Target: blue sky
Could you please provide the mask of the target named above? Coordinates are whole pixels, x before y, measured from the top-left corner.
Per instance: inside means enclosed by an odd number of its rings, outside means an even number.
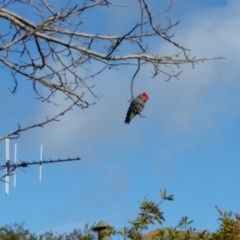
[[[83,227],[85,223],[93,223],[103,219],[118,229],[127,225],[128,220],[133,219],[138,211],[139,202],[146,198],[159,202],[159,189],[167,189],[168,193],[174,195],[175,201],[162,204],[166,221],[163,226],[175,226],[183,215],[195,220],[192,226],[200,230],[215,230],[218,226],[216,206],[227,211],[239,212],[240,194],[238,190],[240,162],[239,140],[240,136],[240,87],[239,74],[240,34],[238,30],[240,19],[239,9],[240,3],[234,0],[224,1],[183,0],[176,1],[168,14],[172,19],[182,21],[173,31],[175,35],[174,40],[191,49],[193,55],[200,57],[209,57],[224,56],[225,60],[211,61],[196,65],[194,69],[190,66],[184,66],[179,80],[164,81],[164,75],[151,79],[151,69],[147,67],[141,72],[135,83],[135,94],[146,91],[150,96],[143,113],[147,118],[135,117],[129,126],[124,124],[124,118],[129,104],[131,75],[134,70],[108,71],[96,78],[96,92],[105,96],[95,105],[85,110],[75,108],[57,123],[47,125],[42,129],[35,129],[22,134],[19,139],[10,141],[12,160],[14,143],[18,143],[18,158],[27,161],[39,159],[40,144],[43,144],[43,159],[53,159],[79,156],[82,160],[77,162],[48,165],[43,166],[43,182],[38,181],[39,167],[32,167],[24,172],[19,169],[17,177],[17,188],[13,188],[11,179],[10,195],[6,196],[4,192],[4,182],[0,192],[1,216],[0,225],[18,222],[24,222],[31,232],[42,233],[48,229],[60,233]],[[16,128],[19,122],[22,126],[43,120],[45,116],[52,116],[60,110],[62,106],[57,109],[49,104],[43,104],[35,100],[29,82],[21,81],[17,94],[12,95],[8,88],[13,86],[10,76],[3,70],[0,93],[3,99],[0,104],[2,115],[0,131],[1,136]],[[131,0],[129,8],[106,13],[111,10],[102,10],[106,17],[101,23],[94,21],[94,15],[89,16],[92,31],[97,29],[103,33],[126,30],[134,17],[135,1]],[[172,47],[164,43],[154,42],[154,51],[160,55],[173,53]],[[3,165],[5,157],[5,142],[1,141],[0,146],[1,161]]]

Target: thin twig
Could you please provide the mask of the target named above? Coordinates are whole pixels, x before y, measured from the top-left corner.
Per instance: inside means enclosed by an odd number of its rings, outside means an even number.
[[[73,102],[70,106],[53,117],[51,118],[46,117],[46,120],[39,123],[33,124],[23,128],[19,125],[18,124],[18,129],[10,133],[9,133],[3,137],[0,138],[0,142],[1,141],[7,138],[12,139],[19,138],[21,133],[30,129],[39,127],[43,127],[47,124],[51,122],[55,122],[59,121],[58,118],[62,116],[66,113],[71,110],[73,106],[77,105],[80,100],[76,100],[78,101]]]

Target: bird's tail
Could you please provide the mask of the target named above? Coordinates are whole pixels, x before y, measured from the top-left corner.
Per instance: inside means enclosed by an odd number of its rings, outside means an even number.
[[[125,121],[126,124],[129,124],[130,123],[130,119],[129,116],[126,116]]]
[[[128,112],[125,119],[125,123],[128,124],[129,124],[132,118],[133,118],[133,114],[129,111]]]

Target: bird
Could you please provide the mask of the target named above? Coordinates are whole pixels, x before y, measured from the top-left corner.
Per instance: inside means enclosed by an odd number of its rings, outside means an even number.
[[[125,119],[125,123],[128,124],[129,124],[133,117],[134,117],[138,114],[142,117],[144,117],[140,114],[143,109],[145,105],[145,104],[149,98],[148,94],[145,92],[143,92],[143,93],[139,95],[135,98],[132,101],[128,109],[127,114]]]

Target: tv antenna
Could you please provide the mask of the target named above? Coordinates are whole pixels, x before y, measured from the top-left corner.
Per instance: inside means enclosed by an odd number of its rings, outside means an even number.
[[[16,186],[17,168],[24,168],[33,165],[39,165],[39,181],[43,180],[42,179],[42,165],[44,164],[59,163],[66,162],[82,160],[78,157],[74,158],[61,159],[53,160],[52,159],[48,160],[43,160],[42,155],[43,157],[43,146],[41,143],[40,148],[40,157],[39,161],[31,161],[33,162],[23,161],[17,162],[17,144],[14,145],[14,162],[10,162],[10,156],[9,152],[10,152],[9,142],[9,138],[6,138],[6,154],[5,165],[0,165],[0,171],[5,169],[5,173],[1,178],[0,176],[0,181],[4,181],[5,183],[5,192],[8,196],[9,192],[9,188],[10,178],[13,174],[14,179],[13,184],[15,188]]]

